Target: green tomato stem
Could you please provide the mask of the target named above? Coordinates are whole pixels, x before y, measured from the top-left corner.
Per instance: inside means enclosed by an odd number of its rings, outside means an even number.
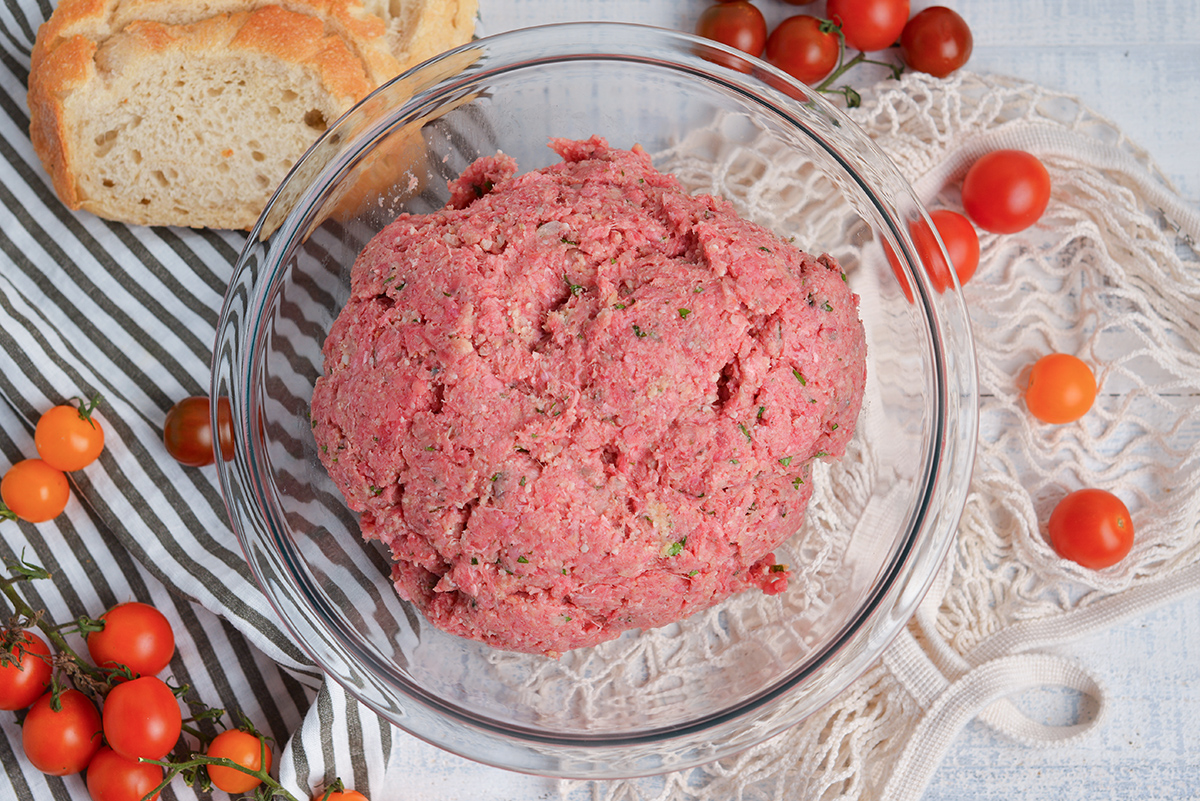
[[[77,620],[62,627],[46,621],[43,616],[31,608],[21,596],[16,587],[18,583],[38,578],[48,578],[49,574],[40,568],[36,568],[37,574],[29,565],[17,569],[18,575],[14,577],[0,577],[0,589],[12,605],[14,618],[26,620],[37,627],[60,654],[65,654],[78,670],[97,682],[104,682],[108,678],[105,672],[89,664],[79,656],[62,634],[62,630],[72,631],[78,624]]]
[[[255,788],[256,798],[281,798],[287,801],[300,801],[269,774],[265,769],[253,769],[227,758],[202,755],[194,755],[190,758],[180,762],[173,762],[165,760],[141,759],[140,761],[157,765],[165,769],[164,780],[141,800],[148,801],[167,787],[174,778],[182,772],[203,766],[214,765],[233,769],[260,780],[262,786]]]
[[[860,51],[848,60],[845,59],[846,49],[845,38],[840,26],[830,21],[825,21],[824,25],[828,26],[829,30],[837,33],[839,51],[838,66],[814,89],[820,93],[842,94],[847,100],[847,104],[851,107],[857,107],[861,101],[859,93],[848,85],[834,88],[834,83],[851,69],[861,64],[873,64],[886,67],[891,70],[893,79],[898,79],[903,71],[903,66],[888,62],[868,58],[866,53]]]

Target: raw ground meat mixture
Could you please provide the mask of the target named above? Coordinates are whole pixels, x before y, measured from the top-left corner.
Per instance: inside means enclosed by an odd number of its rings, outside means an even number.
[[[865,382],[865,339],[855,297],[834,259],[809,255],[737,215],[723,198],[686,195],[673,177],[656,172],[646,152],[614,149],[598,136],[586,141],[551,141],[563,162],[516,178],[516,162],[504,155],[479,159],[452,185],[449,206],[429,215],[402,215],[369,242],[353,267],[351,296],[324,345],[324,370],[312,397],[313,432],[325,467],[361,520],[362,534],[391,548],[395,588],[439,628],[503,649],[552,655],[614,638],[627,629],[660,626],[683,618],[748,587],[779,593],[799,565],[777,565],[772,550],[800,528],[809,494],[811,461],[840,456],[853,433]]]

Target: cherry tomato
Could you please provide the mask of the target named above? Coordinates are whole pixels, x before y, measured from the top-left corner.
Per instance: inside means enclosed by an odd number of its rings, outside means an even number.
[[[44,694],[51,682],[52,662],[49,647],[44,639],[32,631],[23,631],[21,640],[6,650],[11,661],[0,665],[0,710],[18,710],[28,707]]]
[[[733,47],[757,57],[763,51],[767,38],[767,24],[761,11],[755,6],[744,0],[737,0],[708,7],[699,18],[696,31],[699,36]]]
[[[40,457],[53,467],[65,472],[81,469],[94,462],[104,448],[104,431],[99,421],[93,414],[99,399],[98,395],[93,401],[79,406],[63,405],[52,407],[39,418],[35,431],[35,446]]]
[[[166,617],[151,605],[137,602],[128,602],[113,607],[99,618],[105,625],[103,630],[90,633],[87,637],[87,646],[93,662],[100,667],[115,668],[123,664],[136,676],[157,674],[167,666],[174,652],[175,644],[173,632]]]
[[[367,797],[358,791],[352,790],[347,790],[343,791],[335,791],[328,794],[320,793],[313,797],[313,801],[368,801]]]
[[[270,747],[256,735],[238,729],[229,729],[216,736],[211,743],[207,751],[208,757],[228,759],[253,770],[270,770],[272,753]],[[230,767],[218,765],[207,765],[208,776],[217,788],[232,794],[245,793],[259,785],[262,780]]]
[[[887,260],[891,267],[895,277],[900,286],[905,297],[909,303],[914,303],[914,294],[907,277],[898,257],[888,241],[883,238],[882,245]]]
[[[46,693],[31,706],[22,726],[22,744],[24,752],[30,763],[41,772],[51,775],[62,776],[77,773],[84,769],[102,744],[101,731],[101,717],[92,701],[79,690],[67,689],[59,694],[60,709],[56,712],[52,707],[52,693]]]
[[[1015,233],[1030,227],[1041,217],[1049,202],[1051,187],[1050,174],[1038,158],[1027,152],[1016,150],[997,150],[984,155],[974,162],[965,176],[962,188],[962,200],[966,213],[975,224],[989,232],[1004,234]]]
[[[168,412],[164,422],[164,446],[170,455],[185,466],[202,467],[213,463],[215,459],[214,445],[209,398],[202,396],[192,396],[179,401]],[[218,404],[220,447],[226,459],[232,458],[233,450],[232,418],[228,398],[221,398]]]
[[[827,76],[837,66],[839,54],[839,42],[836,34],[824,21],[809,15],[795,15],[784,20],[771,32],[766,44],[766,60],[803,83],[813,84]]]
[[[11,514],[32,523],[40,523],[54,518],[63,511],[69,499],[70,491],[69,484],[63,472],[51,466],[41,459],[33,458],[19,461],[10,468],[0,481],[0,498]]]
[[[877,51],[887,48],[896,42],[909,18],[910,0],[827,0],[827,17],[840,24],[847,46],[865,52]]]
[[[817,0],[783,0],[788,4],[797,6],[804,5],[809,5]]]
[[[1032,367],[1025,392],[1026,406],[1035,417],[1045,423],[1058,424],[1073,422],[1083,416],[1091,408],[1097,393],[1097,386],[1093,372],[1085,362],[1070,354],[1054,353],[1041,357]]]
[[[947,263],[931,227],[923,218],[910,222],[910,233],[917,256],[929,277],[931,285],[940,294],[953,285],[950,267]],[[910,304],[914,299],[914,294],[898,257],[887,240],[883,240],[883,249],[895,276]]]
[[[1114,494],[1102,489],[1089,488],[1075,491],[1064,497],[1052,511],[1048,524],[1050,543],[1057,554],[1090,569],[1101,569],[1117,563],[1129,553],[1133,545],[1134,529],[1131,517],[1125,504]]]
[[[156,764],[126,758],[105,745],[95,754],[87,767],[86,782],[91,801],[141,801],[163,782],[163,769]],[[157,792],[148,801],[153,801],[160,796]]]
[[[980,255],[980,245],[978,236],[971,222],[963,215],[948,209],[939,209],[930,213],[930,217],[942,240],[960,285],[965,284],[974,274],[978,266]]]
[[[180,737],[182,720],[179,704],[171,690],[161,679],[153,676],[144,676],[117,685],[107,694],[103,709],[103,732],[108,744],[118,753],[129,758],[160,759],[172,749]]]
[[[963,66],[970,57],[973,47],[973,37],[969,27],[963,18],[953,10],[942,6],[932,6],[917,13],[905,24],[900,37],[901,57],[911,69],[938,77],[944,77]]]
[[[918,219],[910,223],[910,232],[918,255],[925,269],[931,280],[931,284],[937,292],[941,293],[953,286],[953,280],[951,274],[951,268],[938,244],[932,228],[924,219]]]

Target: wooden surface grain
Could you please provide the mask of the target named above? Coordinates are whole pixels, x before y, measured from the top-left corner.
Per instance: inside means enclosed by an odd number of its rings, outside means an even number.
[[[1076,745],[1035,750],[1003,739],[976,722],[969,725],[954,744],[925,794],[927,801],[1114,799],[1200,799],[1200,599],[1195,596],[1095,636],[1062,644],[1058,651],[1083,662],[1106,684],[1108,708],[1101,726]],[[976,46],[968,68],[977,72],[1009,75],[1078,96],[1085,105],[1111,121],[1147,153],[1183,198],[1200,207],[1200,0],[940,0],[912,0],[914,10],[937,4],[953,6],[972,26]],[[635,22],[689,30],[710,0],[480,0],[481,32],[489,34],[531,25],[589,19]],[[393,769],[419,797],[449,801],[460,799],[534,799],[558,797],[552,782],[476,766],[419,743],[407,741],[398,746]],[[1079,711],[1080,699],[1069,693],[1031,692],[1017,700],[1029,713],[1050,722],[1066,722]],[[754,0],[772,24],[793,13],[823,14],[824,0],[796,7],[777,0]]]

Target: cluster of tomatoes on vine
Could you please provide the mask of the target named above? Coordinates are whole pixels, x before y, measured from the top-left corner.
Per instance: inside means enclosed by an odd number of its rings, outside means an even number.
[[[92,801],[152,801],[179,774],[189,785],[239,794],[255,791],[259,798],[295,798],[270,777],[272,746],[247,721],[207,738],[197,724],[203,720],[218,721],[226,714],[186,698],[187,688],[174,688],[160,677],[175,652],[175,638],[168,619],[153,606],[135,601],[116,605],[97,619],[83,617],[63,625],[54,625],[28,606],[16,588],[25,581],[50,577],[41,567],[23,562],[0,580],[0,587],[16,612],[3,631],[0,646],[0,710],[23,712],[21,743],[25,757],[36,769],[49,775],[64,776],[86,771],[86,785]],[[365,795],[344,789],[338,781],[314,801],[366,801]],[[74,633],[84,636],[88,658],[81,656],[66,638]],[[181,698],[189,710],[186,719],[181,708]]]
[[[188,699],[189,717],[185,719],[179,703],[187,688],[174,688],[158,676],[167,666],[175,650],[175,637],[165,616],[152,606],[135,601],[117,605],[97,619],[85,617],[60,625],[47,620],[43,612],[32,610],[17,590],[23,582],[50,577],[42,568],[24,562],[0,579],[0,589],[11,605],[11,616],[0,632],[0,710],[23,712],[21,746],[28,761],[41,772],[61,777],[84,771],[91,801],[151,801],[178,774],[189,784],[239,794],[254,791],[262,798],[280,797],[298,801],[270,777],[271,745],[245,720],[240,728],[228,728],[207,740],[195,724],[204,719],[219,719],[224,713]],[[0,480],[0,519],[19,519],[38,524],[60,515],[70,498],[68,472],[84,469],[98,458],[104,447],[104,429],[95,412],[101,398],[57,405],[40,416],[33,437],[38,456],[17,461]],[[214,462],[214,439],[208,398],[196,396],[179,401],[165,416],[162,439],[168,454],[187,466],[203,466]],[[218,406],[218,433],[224,453],[232,454],[232,429],[226,401]],[[366,801],[365,796],[335,783],[315,798],[325,801]],[[89,659],[80,656],[66,638],[73,634],[84,636]],[[196,740],[198,751],[189,747],[185,734]]]
[[[898,75],[902,68],[892,63],[866,57],[898,45],[900,59],[908,68],[943,78],[966,64],[973,48],[973,37],[967,22],[950,7],[932,6],[910,16],[910,0],[827,0],[824,18],[802,13],[786,18],[770,31],[762,11],[748,0],[724,0],[703,10],[697,24],[695,33],[765,60],[818,91],[842,94],[850,107],[859,105],[859,94],[849,86],[833,87],[834,82],[849,69],[861,63],[882,64]],[[783,0],[793,6],[809,5],[816,0]],[[859,51],[847,60],[846,49]]]

